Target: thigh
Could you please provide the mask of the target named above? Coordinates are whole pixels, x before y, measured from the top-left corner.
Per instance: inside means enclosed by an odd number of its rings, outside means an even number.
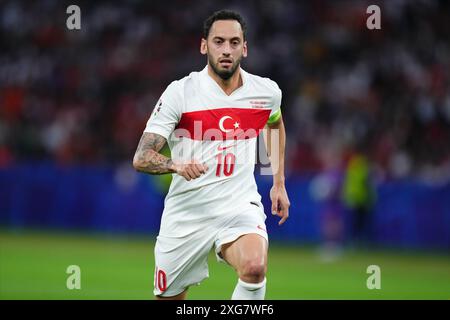
[[[248,205],[235,210],[238,214],[234,216],[227,222],[219,233],[215,243],[216,247],[216,253],[218,260],[229,264],[238,270],[241,266],[249,261],[266,265],[267,261],[268,239],[265,222],[266,216],[261,208],[253,205]],[[257,259],[263,259],[258,262]]]
[[[268,242],[264,237],[256,233],[249,233],[241,236],[233,242],[227,243],[222,245],[221,252],[223,259],[238,271],[242,270],[245,264],[250,261],[267,266],[267,260]]]

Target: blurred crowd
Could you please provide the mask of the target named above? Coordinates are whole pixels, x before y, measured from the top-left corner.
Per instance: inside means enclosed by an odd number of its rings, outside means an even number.
[[[381,9],[381,30],[369,30],[366,26],[368,1],[297,1],[293,0],[231,1],[104,1],[67,3],[54,1],[1,1],[0,10],[0,167],[24,161],[50,159],[62,164],[130,162],[148,118],[161,93],[170,82],[204,67],[206,60],[199,52],[203,20],[217,9],[227,8],[237,10],[247,19],[249,56],[243,63],[243,68],[252,73],[273,78],[283,90],[282,108],[288,135],[287,166],[290,175],[330,170],[344,166],[355,152],[366,157],[377,176],[385,179],[415,177],[437,183],[450,182],[450,3],[446,1],[408,1],[398,0],[376,1]],[[66,24],[68,4],[78,4],[81,9],[81,30],[67,30]]]

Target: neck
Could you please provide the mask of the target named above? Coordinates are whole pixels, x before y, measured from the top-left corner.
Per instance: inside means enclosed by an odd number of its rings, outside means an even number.
[[[227,95],[231,95],[230,94],[241,86],[242,86],[243,82],[239,66],[236,70],[236,71],[229,79],[225,80],[223,79],[214,72],[209,64],[208,65],[208,73],[211,78],[218,84]]]

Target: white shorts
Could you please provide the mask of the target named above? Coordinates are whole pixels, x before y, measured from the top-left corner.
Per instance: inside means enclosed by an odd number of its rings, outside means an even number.
[[[209,276],[207,259],[210,251],[214,246],[216,257],[219,262],[225,262],[219,255],[222,245],[234,241],[241,236],[247,234],[252,233],[259,234],[268,241],[265,223],[266,216],[261,205],[249,204],[233,210],[232,214],[228,213],[208,221],[207,224],[198,224],[198,229],[187,236],[181,237],[170,237],[159,235],[156,242],[155,253],[154,294],[168,297],[177,295],[181,293],[191,285],[198,285],[203,280]]]

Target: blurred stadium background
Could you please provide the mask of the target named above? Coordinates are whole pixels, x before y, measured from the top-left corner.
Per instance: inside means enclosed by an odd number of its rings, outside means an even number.
[[[256,175],[268,216],[267,223],[271,239],[267,299],[450,299],[450,3],[446,1],[293,1],[137,1],[1,1],[0,5],[0,299],[152,299],[154,241],[170,176],[151,177],[135,173],[130,163],[146,122],[160,94],[170,82],[202,68],[207,61],[198,52],[203,20],[215,10],[226,8],[238,10],[248,22],[249,57],[243,63],[244,70],[276,80],[283,91],[283,113],[287,131],[286,183],[292,205],[288,222],[280,228],[269,213],[271,177]],[[236,280],[232,270],[211,258],[209,279],[189,292],[192,299],[229,299]],[[81,7],[81,30],[71,31],[66,28],[66,7],[72,3]],[[80,265],[82,290],[66,289],[66,268],[70,265]],[[381,30],[366,29],[367,6],[374,3],[381,7]],[[382,289],[367,290],[368,265],[380,265]]]

